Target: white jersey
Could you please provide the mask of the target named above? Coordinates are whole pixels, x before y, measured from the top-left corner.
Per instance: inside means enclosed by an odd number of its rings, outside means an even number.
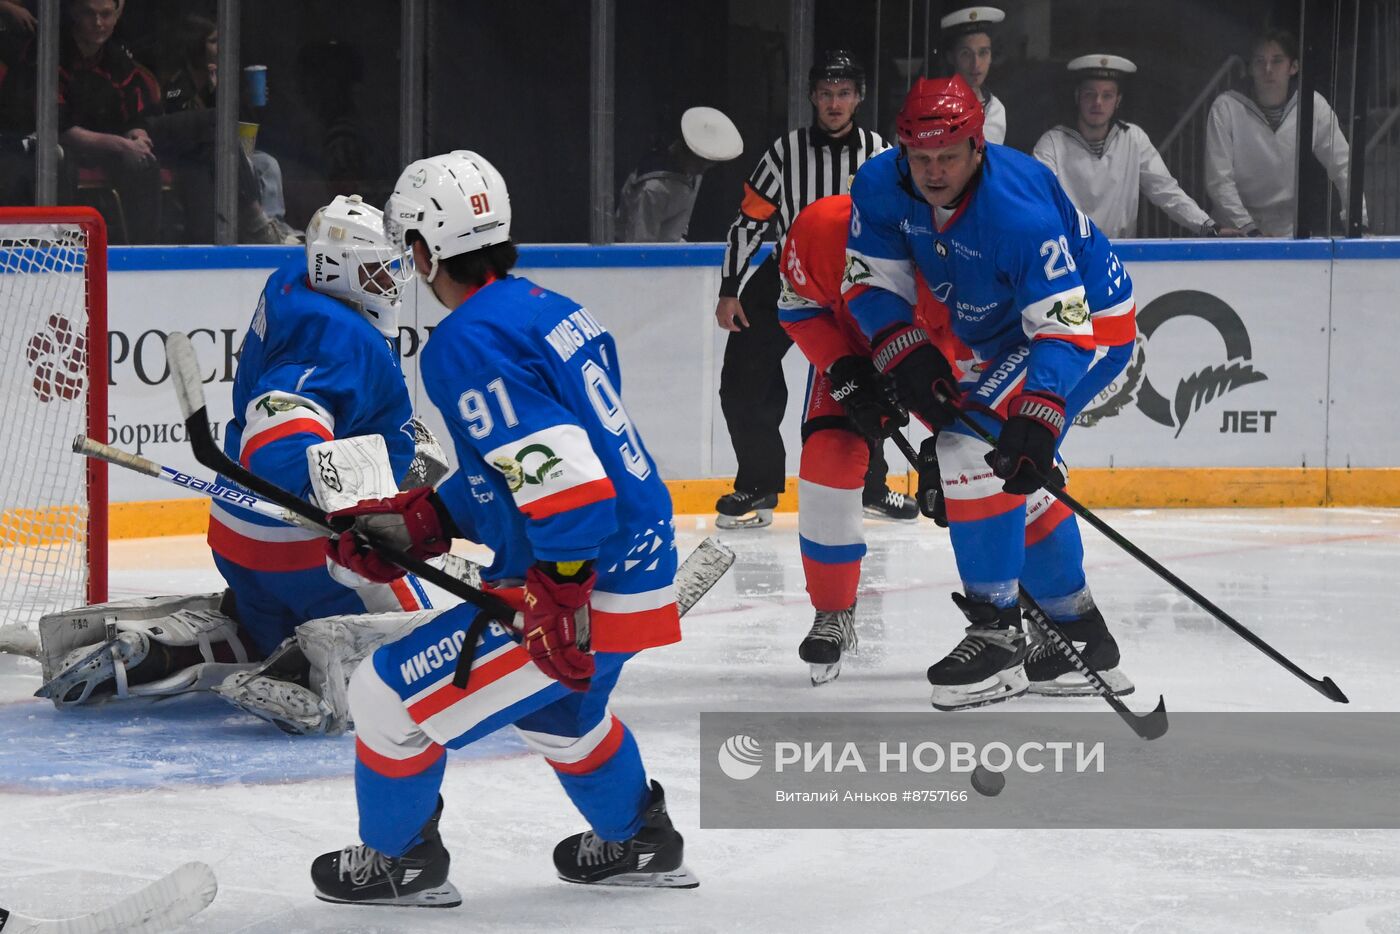
[[[1043,134],[1034,147],[1033,155],[1054,172],[1074,204],[1088,215],[1105,235],[1112,240],[1135,237],[1140,195],[1144,195],[1176,222],[1195,234],[1201,234],[1209,217],[1201,207],[1182,190],[1145,132],[1137,125],[1115,120],[1104,141],[1103,155],[1095,155],[1082,135],[1075,129],[1062,125],[1055,127]]]
[[[1229,90],[1215,99],[1208,116],[1206,144],[1206,187],[1212,202],[1212,214],[1222,225],[1248,229],[1257,228],[1267,236],[1292,236],[1296,209],[1297,92],[1287,102],[1283,120],[1275,131],[1255,102],[1243,93]],[[1312,150],[1339,191],[1344,209],[1348,198],[1349,146],[1333,111],[1321,95],[1314,93]]]
[[[1006,136],[1007,128],[1007,119],[1006,110],[1002,102],[988,91],[983,90],[978,93],[982,100],[984,111],[984,134],[986,141],[998,144],[1003,144]]]
[[[690,175],[667,170],[650,171],[643,173],[639,170],[632,173],[623,184],[617,216],[618,220],[616,235],[617,242],[680,242],[685,238],[702,179],[700,175]]]

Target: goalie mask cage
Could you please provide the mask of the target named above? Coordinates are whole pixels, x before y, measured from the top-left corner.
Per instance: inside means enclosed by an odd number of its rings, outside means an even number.
[[[107,434],[107,243],[105,223],[95,210],[80,207],[0,208],[0,587],[0,626],[35,627],[42,614],[107,599],[107,464],[72,453],[73,436],[83,433],[105,441]]]

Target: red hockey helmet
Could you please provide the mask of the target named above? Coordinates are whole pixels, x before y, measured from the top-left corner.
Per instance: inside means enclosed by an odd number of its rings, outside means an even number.
[[[977,95],[961,76],[956,75],[950,78],[934,79],[921,78],[911,88],[896,118],[896,132],[901,145],[917,148],[941,148],[962,140],[971,139],[978,150],[984,147],[983,127],[985,118],[983,108]]]

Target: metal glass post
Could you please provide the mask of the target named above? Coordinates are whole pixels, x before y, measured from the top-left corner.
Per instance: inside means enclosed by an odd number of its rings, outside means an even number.
[[[401,51],[399,88],[400,116],[399,162],[401,167],[423,157],[423,148],[425,119],[424,68],[426,37],[427,0],[401,0]]]
[[[811,110],[807,77],[812,65],[815,36],[815,0],[790,0],[788,38],[790,69],[788,95],[788,129],[793,130],[808,124]]]
[[[590,242],[594,244],[608,244],[614,241],[615,108],[614,79],[615,49],[613,36],[616,17],[614,0],[592,0],[591,14],[590,91]]]
[[[59,166],[58,147],[58,93],[60,6],[59,0],[39,0],[38,8],[36,98],[36,123],[37,147],[34,201],[35,205],[53,205],[57,203],[57,183]]]
[[[219,83],[215,106],[216,129],[215,140],[215,238],[217,244],[232,244],[238,242],[237,158],[241,158],[237,128],[241,90],[240,55],[240,0],[218,0],[216,17],[219,36],[217,60]]]

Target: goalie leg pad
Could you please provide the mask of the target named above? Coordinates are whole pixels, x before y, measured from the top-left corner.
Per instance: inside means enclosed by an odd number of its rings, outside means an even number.
[[[429,611],[330,616],[309,621],[297,627],[295,640],[310,666],[310,688],[328,706],[330,713],[325,732],[335,736],[348,728],[352,721],[347,687],[357,666],[379,646],[398,639],[439,615],[442,611]]]
[[[46,615],[39,621],[40,659],[43,666],[43,676],[46,681],[55,678],[74,649],[86,646],[96,646],[115,638],[117,621],[151,620],[171,615],[179,610],[218,611],[223,594],[153,596],[86,606]]]

